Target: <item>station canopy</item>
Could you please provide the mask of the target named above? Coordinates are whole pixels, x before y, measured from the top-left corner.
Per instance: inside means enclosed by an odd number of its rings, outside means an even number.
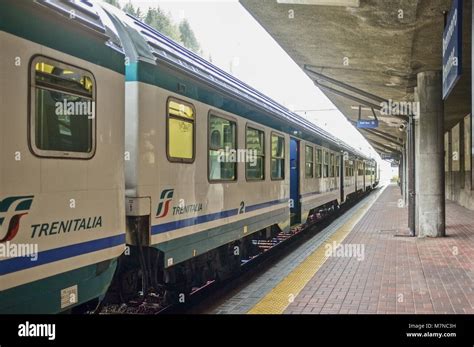
[[[348,119],[355,125],[359,119],[373,125],[374,118],[378,119],[378,127],[359,130],[369,142],[383,157],[392,156],[395,160],[399,159],[406,136],[404,129],[407,117],[402,114],[414,105],[414,89],[417,84],[417,73],[429,70],[442,70],[442,42],[445,14],[451,8],[452,0],[402,0],[396,1],[374,0],[239,0],[245,9],[254,17]],[[449,129],[471,112],[471,10],[470,1],[464,1],[462,45],[463,49],[462,66],[462,76],[445,102],[445,130]],[[396,113],[397,107],[402,112]]]

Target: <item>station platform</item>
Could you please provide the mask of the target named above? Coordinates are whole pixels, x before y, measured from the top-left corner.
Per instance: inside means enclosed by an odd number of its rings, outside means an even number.
[[[208,313],[249,314],[418,314],[452,314],[474,314],[474,213],[454,203],[447,201],[447,236],[443,238],[427,238],[409,237],[407,225],[407,208],[399,206],[400,190],[395,184],[378,189],[296,250],[282,259],[269,270],[254,279],[215,307],[211,307]]]

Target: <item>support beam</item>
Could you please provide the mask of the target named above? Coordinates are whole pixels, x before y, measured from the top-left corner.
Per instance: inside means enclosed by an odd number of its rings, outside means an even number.
[[[381,103],[389,104],[388,100],[367,92],[360,89],[347,84],[324,75],[313,70],[307,67],[309,66],[304,64],[303,70],[308,73],[314,75],[313,80],[316,85],[321,88],[333,93],[347,98],[372,108],[373,109],[381,110],[382,108]],[[358,95],[366,98],[370,100],[378,102],[378,104],[360,98],[342,91],[335,89],[324,84],[321,84],[319,80],[323,80],[328,82],[339,87],[350,91]],[[400,119],[408,123],[408,115],[399,114],[397,115],[389,115],[392,117]]]
[[[395,140],[389,137],[382,133],[374,131],[373,129],[360,129],[363,130],[369,134],[376,136],[392,143],[398,146],[403,146],[403,143]]]
[[[334,94],[344,97],[353,101],[359,104],[379,110],[383,109],[382,108],[381,106],[373,103],[354,96],[341,91],[322,84],[316,81],[314,81],[315,85],[320,88],[328,91]]]
[[[366,130],[370,130],[370,132],[386,137],[388,139],[390,139],[398,143],[402,146],[404,143],[403,138],[397,137],[383,131],[376,129],[363,129]]]
[[[374,144],[380,147],[388,150],[395,153],[401,153],[401,151],[392,147],[386,145],[369,138],[366,138],[369,143]]]
[[[367,92],[355,87],[322,74],[311,69],[308,65],[304,65],[303,70],[313,75],[318,79],[324,80],[338,86],[351,91],[355,93],[363,96],[369,99],[376,101],[380,103],[388,102],[389,101],[385,99],[373,94]]]
[[[417,224],[416,229],[420,237],[436,237],[445,236],[445,210],[444,141],[443,133],[444,117],[444,104],[442,98],[442,75],[440,71],[427,71],[417,74],[417,92],[420,105],[419,125],[417,131],[419,146],[416,159],[416,184],[418,188],[416,195]]]
[[[379,151],[384,153],[388,153],[395,154],[400,157],[402,153],[396,150],[391,148],[387,148],[381,147],[376,143],[370,143],[371,146],[375,149]]]
[[[383,148],[378,147],[376,144],[371,144],[374,149],[379,152],[381,152],[386,154],[397,155],[395,156],[400,156],[402,155],[397,152],[393,152],[389,150],[387,150]]]

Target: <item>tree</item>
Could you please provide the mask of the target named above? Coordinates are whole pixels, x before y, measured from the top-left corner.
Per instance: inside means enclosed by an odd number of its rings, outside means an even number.
[[[200,46],[189,23],[186,19],[183,19],[179,25],[180,37],[181,41],[185,47],[191,50],[196,53],[199,53],[200,47]]]
[[[145,15],[142,14],[139,7],[135,7],[130,0],[123,6],[123,11],[142,20],[147,24],[166,36],[180,43],[189,49],[196,53],[201,54],[200,46],[190,25],[186,19],[182,20],[180,24],[176,25],[171,19],[171,15],[165,13],[162,9],[157,6],[153,8],[149,8]],[[118,4],[118,0],[104,0],[114,5],[114,4]]]
[[[107,3],[112,5],[120,9],[120,5],[118,0],[102,0],[105,1]]]
[[[141,19],[142,15],[139,7],[135,8],[131,2],[130,0],[129,2],[125,4],[122,10],[127,13],[137,18]]]
[[[168,16],[158,7],[154,8],[149,8],[147,13],[144,19],[145,23],[149,25],[163,34],[167,36],[176,41],[180,42],[181,40],[179,29],[172,22]]]

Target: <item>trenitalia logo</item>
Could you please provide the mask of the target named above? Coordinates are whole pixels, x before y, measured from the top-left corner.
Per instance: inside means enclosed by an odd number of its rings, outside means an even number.
[[[156,218],[161,218],[166,217],[169,211],[169,205],[172,200],[174,191],[174,189],[166,189],[161,192],[160,198],[160,202],[157,209]]]
[[[0,243],[11,241],[15,237],[18,232],[20,224],[20,218],[27,214],[31,206],[34,196],[16,196],[14,197],[8,197],[1,201],[0,202]]]

